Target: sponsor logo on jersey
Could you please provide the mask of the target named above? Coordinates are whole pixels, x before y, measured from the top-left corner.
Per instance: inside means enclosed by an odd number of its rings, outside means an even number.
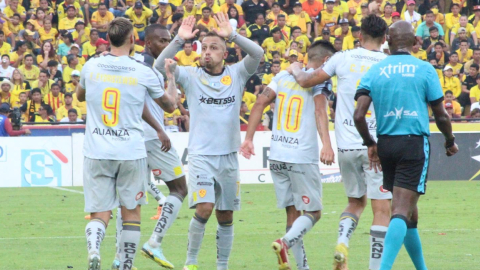
[[[140,200],[144,195],[144,193],[142,192],[138,192],[140,193],[137,193],[135,200],[136,198],[136,201]]]
[[[388,113],[383,116],[385,117],[383,118],[394,117],[397,119],[402,119],[402,117],[409,118],[418,118],[418,114],[416,111],[404,110],[403,106],[402,108],[398,109],[399,108],[393,108],[395,109],[388,112]]]
[[[400,63],[396,65],[393,65],[389,64],[389,65],[384,67],[380,67],[380,76],[385,76],[386,78],[390,78],[390,75],[395,74],[401,74],[403,78],[404,77],[415,77],[416,68],[418,68],[419,67],[411,64],[404,64]]]
[[[6,162],[7,160],[7,149],[5,145],[0,145],[0,162]]]
[[[156,169],[152,170],[153,175],[156,176],[160,176],[162,173],[163,172],[159,169]]]
[[[302,199],[305,204],[309,204],[310,202],[310,200],[308,196],[302,196]]]
[[[208,182],[197,182],[197,186],[212,186],[213,184],[214,183]]]
[[[207,192],[205,189],[200,189],[198,193],[199,193],[200,197],[202,198],[206,196]]]
[[[116,137],[117,140],[129,140],[129,134],[127,129],[114,130],[114,129],[94,128],[92,134],[96,134],[102,136],[107,136]]]
[[[214,105],[227,106],[236,102],[235,95],[225,98],[211,98],[200,95],[199,102],[200,100],[200,104]]]
[[[62,164],[68,164],[68,158],[58,150],[47,151],[47,150],[40,149],[38,150],[21,150],[22,169],[21,170],[22,180],[21,187],[46,186],[62,186]]]
[[[385,190],[382,184],[379,188],[379,191],[383,193],[389,193],[390,191],[386,189]]]
[[[298,138],[289,137],[278,135],[272,135],[271,139],[272,141],[281,142],[289,144],[294,144],[298,145],[299,143],[299,142]]]
[[[116,71],[134,71],[136,70],[135,67],[127,66],[123,66],[107,64],[98,63],[97,66],[98,67],[104,69]]]

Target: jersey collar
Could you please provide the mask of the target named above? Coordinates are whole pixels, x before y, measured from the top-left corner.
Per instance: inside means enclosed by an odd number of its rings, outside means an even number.
[[[204,72],[210,75],[211,76],[219,76],[223,74],[225,70],[225,66],[224,66],[221,72],[217,73],[212,73],[205,69],[207,68],[203,67]]]

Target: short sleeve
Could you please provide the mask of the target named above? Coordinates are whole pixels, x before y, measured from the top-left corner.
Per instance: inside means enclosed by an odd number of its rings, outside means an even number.
[[[165,94],[164,87],[163,77],[159,72],[155,72],[153,68],[147,67],[146,66],[145,70],[145,74],[144,79],[141,83],[147,88],[148,93],[152,99],[156,99],[161,97]]]
[[[322,69],[331,77],[332,77],[336,75],[336,70],[337,64],[342,62],[343,55],[344,54],[340,52],[335,54],[325,63],[325,64]]]
[[[440,37],[441,36],[444,36],[445,34],[443,28],[439,23],[435,22],[435,26],[436,26],[439,32]]]
[[[417,27],[416,31],[415,36],[418,36],[423,38],[423,25],[421,25],[423,24],[419,25],[419,27]]]
[[[328,99],[332,93],[332,81],[329,79],[323,83],[315,86],[312,88],[312,92],[313,96],[314,97],[318,95],[323,94]]]
[[[427,76],[425,76],[426,86],[426,97],[428,102],[430,103],[438,100],[442,98],[443,98],[443,92],[442,88],[440,84],[440,80],[430,79],[428,78],[433,78],[436,74],[436,72],[434,68],[430,65],[425,65],[426,67]]]
[[[373,69],[370,69],[361,79],[358,86],[357,87],[356,95],[355,96],[355,100],[356,100],[361,96],[365,95],[370,96],[370,92],[372,91],[372,84],[374,80]]]

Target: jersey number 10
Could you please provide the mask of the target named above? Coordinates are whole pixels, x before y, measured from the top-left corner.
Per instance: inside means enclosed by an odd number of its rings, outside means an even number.
[[[105,125],[106,126],[110,127],[114,127],[118,124],[120,99],[120,95],[121,95],[119,90],[115,88],[106,88],[103,93],[102,104],[103,109],[110,114],[102,114],[102,120]]]
[[[277,125],[277,130],[282,130],[282,118],[284,123],[284,129],[289,132],[297,132],[300,127],[300,121],[302,113],[304,100],[302,96],[297,95],[293,95],[287,99],[287,94],[284,92],[279,92],[277,96],[279,100],[278,108]],[[284,104],[288,104],[286,108],[284,110]],[[284,111],[286,109],[286,114],[284,117]]]

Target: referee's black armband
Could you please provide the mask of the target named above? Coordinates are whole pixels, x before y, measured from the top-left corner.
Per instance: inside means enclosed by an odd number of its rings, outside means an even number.
[[[436,100],[432,101],[429,102],[431,106],[434,106],[439,104],[443,102],[444,101],[444,97],[442,95],[442,97]]]
[[[365,89],[358,89],[356,93],[354,98],[355,100],[356,102],[360,96],[370,96],[370,91]]]

